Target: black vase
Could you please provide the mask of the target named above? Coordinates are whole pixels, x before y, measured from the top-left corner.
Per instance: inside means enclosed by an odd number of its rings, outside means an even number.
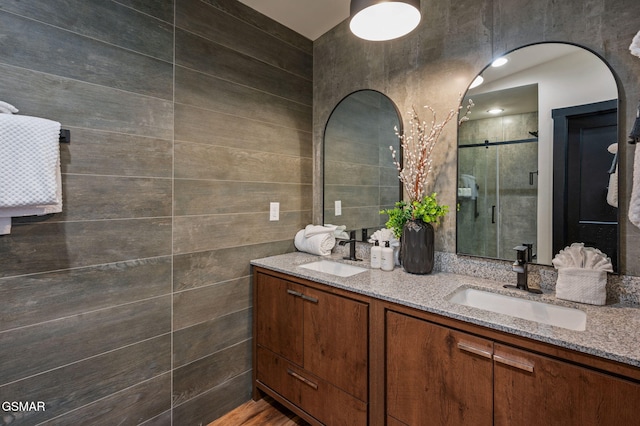
[[[428,274],[432,272],[434,264],[434,230],[432,225],[421,220],[409,220],[404,224],[401,242],[402,266],[406,272],[414,274]]]

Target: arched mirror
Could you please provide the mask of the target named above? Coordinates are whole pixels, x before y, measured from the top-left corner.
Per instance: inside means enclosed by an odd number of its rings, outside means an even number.
[[[395,132],[394,128],[401,130],[401,120],[395,105],[385,94],[372,90],[361,90],[350,94],[340,101],[331,114],[326,125],[324,135],[324,224],[344,225],[350,230],[369,230],[382,228],[386,219],[379,214],[379,210],[393,207],[396,201],[401,199],[400,184],[396,169],[393,164],[389,147],[393,146],[399,153],[399,139]],[[357,232],[359,240],[363,237],[363,232]]]
[[[610,257],[616,272],[619,259],[617,190],[618,88],[610,68],[599,56],[579,46],[562,43],[541,43],[517,49],[505,55],[502,66],[488,65],[471,85],[463,102],[472,99],[475,105],[467,123],[459,128],[458,145],[458,180],[457,253],[510,260],[515,258],[513,247],[533,243],[533,262],[548,265],[559,250],[574,242],[581,242],[601,250]]]

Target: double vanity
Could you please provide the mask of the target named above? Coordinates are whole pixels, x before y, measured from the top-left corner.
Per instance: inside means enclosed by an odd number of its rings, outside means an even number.
[[[615,425],[638,424],[637,408],[640,404],[640,308],[626,305],[593,306],[560,301],[548,292],[539,296],[502,287],[506,283],[442,272],[424,276],[407,274],[400,267],[391,272],[369,269],[366,262],[345,262],[339,257],[324,258],[297,252],[253,261],[254,273],[254,399],[269,395],[314,425],[448,425],[572,424]]]

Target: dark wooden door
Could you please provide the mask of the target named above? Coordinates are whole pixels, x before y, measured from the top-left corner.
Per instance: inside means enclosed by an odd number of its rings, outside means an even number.
[[[398,313],[388,311],[386,329],[387,415],[410,426],[437,425],[469,425],[480,426],[493,424],[492,342],[487,340]]]
[[[575,242],[583,242],[586,246],[595,247],[601,250],[611,258],[616,270],[618,254],[618,209],[606,203],[609,183],[609,174],[614,158],[607,150],[608,146],[617,142],[617,105],[613,102],[601,103],[563,109],[554,111],[554,185],[553,247],[554,253]],[[562,127],[563,131],[558,131],[558,126]]]

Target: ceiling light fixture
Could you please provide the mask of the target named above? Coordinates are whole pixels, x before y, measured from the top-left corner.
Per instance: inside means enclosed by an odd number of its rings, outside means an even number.
[[[420,0],[397,0],[393,1],[383,0],[351,0],[350,7],[350,13],[351,17],[350,26],[351,31],[357,36],[363,39],[373,41],[382,41],[394,39],[407,34],[417,27],[421,19],[420,4]]]
[[[482,76],[480,75],[478,75],[473,81],[469,87],[469,89],[472,89],[479,86],[483,83],[484,80]]]
[[[504,65],[508,62],[508,59],[504,57],[500,57],[493,61],[491,65],[493,67],[500,67]]]
[[[501,108],[491,108],[493,109],[489,109],[487,112],[491,114],[499,114],[503,112],[505,110]]]

